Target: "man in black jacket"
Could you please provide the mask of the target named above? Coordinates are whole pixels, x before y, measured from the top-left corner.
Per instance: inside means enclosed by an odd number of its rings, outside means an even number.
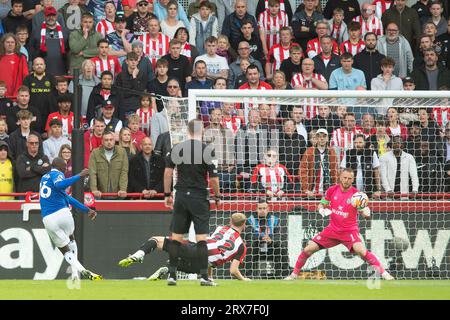
[[[289,274],[289,257],[287,247],[287,219],[285,215],[282,217],[269,212],[269,206],[267,200],[263,199],[259,199],[257,206],[257,214],[251,214],[247,221],[247,226],[244,234],[247,247],[247,254],[244,263],[244,269],[247,276],[253,279],[272,279],[281,278]]]
[[[284,165],[291,174],[295,174],[297,172],[300,165],[301,158],[304,153],[306,149],[306,144],[305,140],[302,135],[299,135],[296,130],[296,126],[293,119],[288,119],[284,121],[283,127],[283,131],[280,135],[279,142],[279,159],[280,163]]]
[[[121,103],[119,106],[119,118],[123,121],[127,119],[128,115],[135,113],[140,105],[140,93],[146,91],[148,88],[148,75],[138,69],[137,66],[139,62],[139,58],[135,52],[128,52],[126,61],[128,67],[119,74],[116,79],[115,84],[122,93],[122,98]]]
[[[412,71],[411,76],[413,78],[416,85],[416,90],[438,90],[442,88],[450,88],[450,71],[444,67],[438,64],[438,56],[434,49],[429,49],[424,51],[424,57],[425,67],[417,68]]]
[[[230,44],[233,49],[237,50],[240,39],[242,34],[240,30],[244,20],[251,21],[254,29],[255,36],[258,36],[257,30],[258,30],[257,22],[255,18],[247,12],[247,2],[242,0],[238,0],[235,4],[235,11],[226,17],[225,17],[222,28],[222,34],[227,36],[229,40]]]
[[[163,167],[161,167],[156,155],[153,151],[153,147],[151,138],[147,137],[142,140],[141,145],[142,151],[132,158],[129,165],[129,177],[128,192],[139,192],[144,194],[144,199],[153,198],[158,193],[163,193]]]
[[[376,48],[377,42],[377,36],[374,32],[369,32],[364,36],[365,44],[365,48],[359,53],[355,55],[354,59],[354,63],[353,67],[363,71],[366,79],[367,90],[370,90],[371,86],[371,80],[377,76],[378,74],[382,74],[381,65],[381,60],[386,57],[386,56],[378,52]]]
[[[28,110],[20,110],[17,114],[17,118],[19,123],[19,127],[10,134],[9,137],[10,155],[12,159],[17,159],[20,155],[24,153],[26,149],[26,140],[29,135],[33,134],[39,136],[39,133],[30,129],[30,125],[33,118],[33,114]],[[39,146],[41,152],[43,152],[42,141]]]
[[[21,110],[29,110],[32,114],[32,119],[31,128],[39,133],[43,132],[43,122],[42,116],[39,110],[29,104],[30,100],[30,91],[27,86],[22,86],[18,88],[17,103],[13,106],[7,109],[6,120],[9,132],[15,131],[18,127],[18,122],[17,113]]]
[[[330,136],[334,130],[341,127],[341,121],[339,117],[335,114],[331,112],[330,106],[318,106],[318,112],[317,116],[313,117],[308,124],[307,131],[316,130],[322,128],[326,129]]]
[[[26,192],[28,191],[39,192],[39,184],[42,176],[51,170],[51,168],[48,157],[39,151],[40,140],[38,135],[30,134],[27,139],[27,150],[17,158],[16,165],[17,188],[16,189],[17,192]]]
[[[325,78],[328,84],[332,72],[337,69],[341,67],[340,57],[332,52],[333,46],[333,40],[331,36],[326,35],[321,38],[320,41],[322,52],[313,58],[315,69],[314,67],[315,73],[321,74]],[[328,61],[326,65],[325,61]]]
[[[114,106],[120,106],[121,97],[118,89],[114,86],[112,86],[113,80],[113,76],[111,72],[107,70],[101,73],[101,83],[94,87],[90,95],[88,105],[86,116],[87,122],[88,124],[93,118],[97,118],[101,116],[101,108],[104,101],[109,100]],[[115,110],[113,117],[118,119],[118,107]]]

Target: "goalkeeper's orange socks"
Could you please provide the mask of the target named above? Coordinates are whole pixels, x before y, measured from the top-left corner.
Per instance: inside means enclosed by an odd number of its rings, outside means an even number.
[[[307,263],[306,262],[310,256],[304,251],[302,251],[302,252],[298,258],[294,269],[293,274],[298,275],[303,266]]]
[[[385,269],[381,266],[381,264],[376,256],[368,250],[367,250],[365,255],[363,258],[369,265],[373,266],[376,271],[381,275],[384,273],[385,273]]]

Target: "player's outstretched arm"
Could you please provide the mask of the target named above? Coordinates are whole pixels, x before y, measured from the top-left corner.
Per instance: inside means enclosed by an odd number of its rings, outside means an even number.
[[[84,169],[77,175],[75,175],[69,178],[63,178],[62,179],[63,175],[58,175],[58,176],[54,182],[55,187],[60,190],[63,190],[67,188],[78,181],[82,177],[86,176],[90,173],[88,169]]]
[[[81,203],[77,200],[71,196],[70,195],[66,195],[68,199],[69,203],[69,204],[78,209],[86,213],[87,213],[91,210],[88,207]]]
[[[246,281],[250,281],[251,279],[244,277],[241,273],[239,269],[240,261],[238,260],[234,260],[231,262],[230,269],[230,274],[239,280]]]

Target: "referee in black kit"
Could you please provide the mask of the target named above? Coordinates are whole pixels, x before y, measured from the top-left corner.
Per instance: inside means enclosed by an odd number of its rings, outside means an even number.
[[[197,241],[195,248],[200,266],[201,286],[216,286],[217,284],[208,278],[208,259],[207,236],[209,232],[209,217],[210,213],[209,192],[207,179],[209,173],[209,180],[214,192],[214,198],[216,206],[220,206],[220,199],[219,180],[217,172],[217,163],[213,146],[202,144],[203,132],[203,124],[201,120],[191,120],[188,124],[188,140],[176,145],[166,157],[166,166],[164,177],[165,205],[173,210],[173,218],[171,226],[172,238],[167,244],[167,250],[169,254],[169,270],[168,285],[172,286],[176,285],[176,275],[178,259],[181,254],[180,245],[183,240],[183,235],[189,231],[190,223],[193,222]],[[171,186],[173,178],[173,171],[176,166],[177,170],[176,197],[175,202],[171,193]]]

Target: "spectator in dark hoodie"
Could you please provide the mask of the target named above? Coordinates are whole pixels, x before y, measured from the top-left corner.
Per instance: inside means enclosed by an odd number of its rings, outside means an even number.
[[[29,20],[23,15],[23,6],[24,0],[12,0],[12,7],[8,14],[2,21],[3,26],[5,33],[15,33],[18,26],[25,25],[27,26],[29,32],[31,32],[31,24]]]

